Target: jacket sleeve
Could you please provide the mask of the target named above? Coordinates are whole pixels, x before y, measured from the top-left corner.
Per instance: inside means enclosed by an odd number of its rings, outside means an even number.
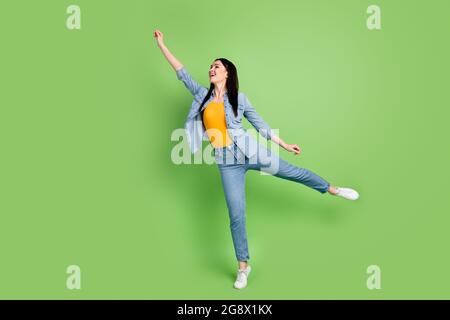
[[[194,96],[198,94],[203,89],[207,89],[203,87],[194,79],[192,77],[186,68],[183,66],[182,68],[176,71],[177,78],[183,82],[186,87],[191,93]]]
[[[258,113],[252,105],[249,100],[246,96],[245,94],[241,93],[243,96],[244,108],[244,115],[247,119],[252,125],[262,136],[268,140],[270,140],[272,135],[272,130],[271,128]]]

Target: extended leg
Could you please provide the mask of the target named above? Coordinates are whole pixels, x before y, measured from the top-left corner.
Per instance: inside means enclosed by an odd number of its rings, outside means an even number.
[[[248,169],[253,170],[260,170],[262,171],[284,179],[296,182],[301,183],[322,193],[326,193],[330,189],[330,184],[324,179],[310,170],[293,165],[282,159],[272,152],[261,145],[257,154],[258,158],[251,159]]]

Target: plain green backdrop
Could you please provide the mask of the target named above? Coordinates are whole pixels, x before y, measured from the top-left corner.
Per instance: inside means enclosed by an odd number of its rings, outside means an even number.
[[[81,299],[105,298],[146,299],[315,299],[450,298],[448,162],[449,114],[449,1],[328,0],[230,1],[202,0],[134,1],[4,1],[0,6],[1,54],[0,65],[0,155],[0,298]],[[322,194],[299,184],[254,172],[247,172],[247,223],[252,271],[248,287],[241,292],[232,288],[237,266],[233,251],[227,210],[217,165],[176,165],[171,162],[172,131],[183,126],[192,98],[157,48],[152,33],[158,27],[164,34],[166,44],[201,84],[208,86],[208,67],[215,58],[227,57],[238,67],[240,86],[262,117],[289,143],[299,144],[303,151],[300,156],[281,151],[283,159],[314,171],[336,185],[353,187],[360,192],[360,199],[354,202]],[[381,6],[382,30],[371,31],[366,28],[367,8],[371,3]],[[69,291],[66,287],[66,267],[77,264],[81,268],[82,290]],[[67,8],[72,3],[81,7],[81,30],[66,29]],[[369,290],[366,285],[368,265],[381,267],[381,290]]]

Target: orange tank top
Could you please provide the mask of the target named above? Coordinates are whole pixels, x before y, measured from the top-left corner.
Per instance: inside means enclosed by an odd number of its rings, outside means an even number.
[[[232,140],[228,133],[226,126],[224,106],[224,102],[217,102],[211,101],[203,111],[203,120],[207,133],[212,145],[216,148],[224,147],[232,144]]]

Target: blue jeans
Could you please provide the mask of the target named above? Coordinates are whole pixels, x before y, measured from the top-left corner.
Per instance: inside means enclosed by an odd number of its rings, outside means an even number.
[[[248,248],[246,229],[246,218],[245,175],[248,170],[259,170],[283,179],[301,183],[322,193],[326,193],[330,185],[328,182],[316,174],[306,169],[295,166],[282,159],[259,143],[257,154],[250,158],[246,157],[236,145],[232,143],[231,147],[215,148],[215,157],[220,173],[230,220],[230,226],[235,253],[236,257],[238,261],[246,261],[250,259]]]

